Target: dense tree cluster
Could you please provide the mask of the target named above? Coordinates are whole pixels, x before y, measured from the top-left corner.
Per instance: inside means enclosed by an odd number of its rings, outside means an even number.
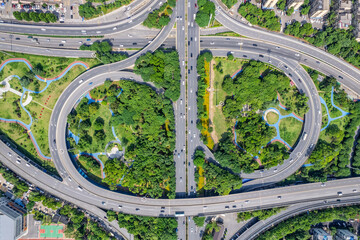
[[[267,209],[254,211],[248,212],[239,212],[237,215],[237,221],[239,222],[246,221],[252,218],[258,218],[258,220],[264,220],[272,216],[277,214],[283,210],[283,208],[273,208],[271,209]]]
[[[248,20],[251,24],[266,28],[273,31],[280,31],[281,28],[280,19],[276,16],[274,11],[268,10],[263,10],[248,2],[241,4],[238,11],[240,15],[241,15]]]
[[[356,143],[356,144],[353,155],[352,163],[352,167],[354,167],[354,169],[353,170],[356,175],[360,175],[360,138],[359,138]]]
[[[24,12],[15,11],[14,10],[13,15],[16,19],[22,21],[20,20],[39,22],[44,22],[48,23],[51,22],[53,23],[57,21],[57,17],[55,14],[51,13],[47,12],[49,13],[27,12],[24,11]]]
[[[212,2],[208,0],[199,0],[197,1],[198,7],[198,12],[197,12],[195,20],[197,24],[201,27],[206,27],[210,22],[210,17],[215,17],[215,4]],[[227,2],[229,3],[233,1],[234,0],[228,0]]]
[[[56,210],[62,206],[62,204],[60,201],[56,201],[54,198],[50,197],[48,197],[38,192],[31,192],[29,196],[29,201],[36,202],[42,202],[42,204],[46,207],[51,209]]]
[[[67,237],[72,237],[76,239],[105,239],[103,240],[111,239],[110,234],[106,232],[103,228],[100,227],[98,223],[86,218],[83,212],[79,210],[68,205],[64,205],[59,211],[60,214],[68,217],[70,221],[67,226],[64,232]]]
[[[99,169],[100,167],[100,165],[93,157],[85,155],[81,155],[80,157],[79,155],[79,161],[83,163],[86,170],[87,169]]]
[[[112,46],[108,41],[104,41],[100,42],[96,41],[91,45],[87,45],[85,44],[80,46],[80,50],[86,50],[95,51],[98,59],[104,64],[107,64],[120,61],[125,59],[129,56],[128,55],[124,53],[120,53],[114,52],[112,50]]]
[[[308,0],[304,0],[304,2],[301,6],[301,11],[300,9],[301,15],[307,15],[309,12],[311,7],[309,3],[311,2]]]
[[[90,19],[96,17],[97,17],[101,14],[105,14],[109,11],[111,11],[124,5],[127,5],[133,1],[131,0],[117,0],[113,1],[109,2],[111,3],[106,4],[104,0],[103,4],[99,5],[96,7],[92,5],[92,1],[88,1],[85,3],[80,5],[79,8],[79,14],[80,16],[85,18],[86,19]]]
[[[265,110],[269,104],[274,102],[277,97],[277,92],[281,94],[281,98],[284,94],[283,104],[287,106],[292,110],[299,115],[305,114],[308,110],[307,102],[308,100],[304,94],[300,94],[295,87],[291,87],[289,79],[282,73],[275,70],[270,70],[263,62],[251,61],[244,66],[241,73],[240,73],[233,79],[229,76],[225,77],[222,85],[223,89],[230,97],[227,98],[224,105],[223,110],[225,117],[234,119],[240,115],[245,104],[250,106],[253,110]]]
[[[285,10],[286,6],[286,0],[279,0],[276,4],[277,8],[283,11]]]
[[[26,192],[30,189],[29,188],[28,185],[24,182],[18,179],[11,171],[7,171],[0,163],[0,172],[2,175],[6,180],[7,181],[14,185],[13,191],[15,195],[15,196],[20,197]]]
[[[236,2],[237,4],[237,0],[222,0],[222,2],[230,9]]]
[[[134,235],[135,240],[149,239],[158,240],[177,240],[177,235],[176,231],[178,224],[175,218],[162,218],[141,216],[124,214],[122,213],[118,213],[117,218],[120,228],[126,228],[129,233]],[[112,219],[115,217],[113,213],[111,213]]]
[[[121,136],[122,147],[126,147],[125,160],[129,161],[133,161],[131,168],[121,161],[116,159],[107,161],[104,169],[106,177],[103,181],[109,185],[112,190],[116,188],[122,178],[121,185],[128,188],[131,192],[152,197],[161,197],[166,193],[168,197],[175,197],[175,180],[174,182],[175,169],[173,161],[173,152],[175,145],[174,122],[174,115],[172,105],[170,100],[162,95],[159,95],[149,87],[145,85],[135,83],[131,81],[120,81],[119,85],[123,92],[110,106],[114,113],[111,119],[111,124]]]
[[[340,220],[347,221],[350,219],[356,218],[358,216],[360,209],[360,204],[355,206],[348,206],[344,207],[332,208],[321,210],[317,210],[305,213],[286,220],[277,225],[269,230],[261,234],[257,239],[260,240],[275,240],[282,239],[288,235],[294,233],[298,231],[307,232],[310,230],[311,226],[323,222],[327,222],[335,220]]]
[[[260,152],[259,158],[261,159],[261,163],[264,168],[268,169],[283,163],[284,161],[285,160],[289,158],[289,154],[287,149],[284,145],[284,144],[277,142],[270,144],[262,149],[261,154]]]
[[[268,126],[261,116],[255,113],[251,113],[246,116],[240,116],[237,120],[236,128],[235,130],[237,133],[237,138],[236,140],[240,147],[246,151],[256,156],[262,146],[264,146],[270,141],[272,136],[275,135],[275,129]],[[271,157],[271,153],[263,151],[261,152],[265,152],[263,156]]]
[[[224,132],[223,136],[218,145],[218,147],[214,154],[216,159],[221,165],[230,169],[235,173],[239,173],[242,171],[246,173],[250,173],[259,167],[259,164],[255,161],[251,155],[246,153],[235,146],[233,142],[233,135],[231,131],[229,131],[225,133]]]
[[[143,25],[149,28],[157,28],[159,29],[167,25],[170,21],[170,17],[176,4],[176,0],[168,0],[168,1],[163,4],[162,4],[160,8],[155,10],[148,14],[147,18],[144,20]]]
[[[302,25],[297,21],[293,23],[288,25],[284,31],[284,33],[298,37],[303,38],[309,42],[317,47],[324,47],[330,53],[343,58],[347,61],[354,65],[358,67],[360,66],[360,43],[356,41],[354,36],[351,30],[348,30],[330,27],[331,26],[326,27],[322,30],[318,30],[314,29],[310,23],[306,23]]]
[[[175,101],[179,98],[180,94],[180,81],[181,77],[180,73],[179,56],[176,50],[168,51],[159,49],[152,53],[149,52],[141,56],[136,60],[134,69],[135,73],[141,75],[142,79],[147,82],[149,81],[154,83],[157,87],[165,89],[165,96],[169,98],[173,101]]]
[[[196,162],[198,167],[202,167],[204,171],[203,176],[205,177],[205,181],[204,190],[210,191],[220,195],[228,195],[232,190],[236,189],[240,189],[242,185],[242,181],[240,177],[236,175],[232,174],[228,171],[223,169],[217,165],[211,162],[205,161],[205,156],[202,150],[196,150],[194,157],[194,166]],[[199,181],[199,168],[196,169],[195,178],[198,183]],[[202,159],[202,162],[199,160]]]

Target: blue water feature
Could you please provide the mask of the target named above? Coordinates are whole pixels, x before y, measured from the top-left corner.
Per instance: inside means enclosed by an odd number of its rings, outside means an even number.
[[[245,183],[253,180],[254,179],[242,179],[242,183]]]
[[[27,89],[23,87],[23,91],[22,95],[20,99],[20,105],[23,110],[27,113],[30,119],[30,123],[29,124],[25,124],[25,123],[19,120],[14,119],[10,119],[0,118],[0,120],[7,122],[15,122],[20,124],[24,126],[28,131],[29,135],[30,135],[39,155],[40,155],[44,158],[50,160],[51,158],[52,157],[45,156],[41,151],[36,141],[36,140],[31,131],[31,128],[33,121],[32,117],[28,110],[23,106],[23,98],[26,93],[26,92],[38,94],[41,93],[47,89],[51,82],[56,81],[60,79],[67,74],[67,72],[73,68],[75,66],[80,65],[88,69],[87,65],[81,62],[77,62],[70,65],[69,66],[62,74],[50,80],[46,80],[35,74],[35,78],[39,80],[39,81],[46,82],[46,84],[45,88],[40,91],[35,91]],[[0,67],[0,71],[2,71],[5,66],[10,63],[17,62],[21,62],[26,64],[30,70],[32,70],[32,66],[26,61],[22,59],[14,59],[6,62]],[[20,81],[20,77],[16,75],[12,75],[12,76],[18,78]]]
[[[350,114],[350,113],[343,110],[334,104],[333,96],[334,88],[335,87],[332,87],[331,96],[331,102],[332,106],[341,112],[343,114],[340,116],[335,118],[331,118],[328,108],[328,107],[325,100],[321,97],[320,98],[321,103],[325,106],[328,118],[328,120],[327,125],[323,128],[320,130],[322,131],[326,129],[330,124],[330,122],[341,118],[345,116]]]
[[[115,138],[115,139],[119,141],[119,139],[116,134],[115,131],[114,127],[112,125],[112,131],[113,135]]]
[[[309,164],[304,164],[303,167],[309,167],[315,165],[311,163],[307,163]]]
[[[75,143],[78,144],[80,138],[78,138],[80,137],[71,132],[70,128],[68,131],[68,135],[69,137],[74,139]]]

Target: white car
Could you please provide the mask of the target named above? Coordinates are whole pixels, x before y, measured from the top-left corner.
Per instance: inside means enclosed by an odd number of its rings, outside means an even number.
[[[21,161],[19,160],[16,161],[17,164],[21,164]]]

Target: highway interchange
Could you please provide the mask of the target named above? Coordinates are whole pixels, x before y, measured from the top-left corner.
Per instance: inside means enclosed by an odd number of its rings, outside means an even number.
[[[312,81],[300,64],[307,65],[328,75],[334,76],[345,86],[360,94],[360,72],[349,64],[323,51],[295,39],[251,27],[229,15],[218,2],[216,19],[231,30],[249,38],[200,37],[199,28],[194,21],[194,15],[197,11],[194,0],[178,0],[171,22],[158,33],[154,39],[113,39],[130,48],[134,41],[142,49],[123,61],[94,68],[77,77],[66,89],[60,97],[54,109],[49,126],[49,143],[54,163],[63,181],[59,181],[31,166],[27,167],[24,160],[22,164],[15,164],[14,158],[16,154],[3,143],[1,145],[1,161],[16,173],[50,193],[81,206],[99,217],[104,218],[103,213],[98,209],[113,209],[127,213],[151,216],[174,216],[176,212],[184,212],[185,216],[210,215],[238,211],[251,210],[335,198],[340,190],[345,196],[359,198],[359,194],[353,191],[360,190],[360,178],[355,178],[332,181],[322,188],[320,184],[310,184],[235,194],[219,197],[195,198],[194,188],[196,188],[192,155],[197,147],[205,148],[208,157],[213,158],[212,154],[200,140],[196,125],[197,113],[196,94],[197,84],[196,59],[201,49],[211,49],[215,56],[226,56],[230,51],[237,57],[264,61],[284,71],[309,98],[310,111],[306,114],[304,129],[309,135],[305,140],[301,140],[289,158],[283,165],[264,171],[257,171],[251,174],[240,174],[244,178],[256,179],[244,184],[244,189],[249,190],[277,182],[289,176],[303,165],[319,136],[321,124],[321,107],[319,97]],[[117,80],[121,78],[141,82],[141,77],[124,70],[131,68],[137,57],[148,51],[153,51],[165,43],[165,46],[175,46],[178,51],[182,77],[180,98],[174,105],[176,124],[176,151],[173,156],[176,166],[176,187],[177,199],[151,199],[116,193],[99,187],[85,179],[78,173],[66,151],[65,133],[67,116],[80,96],[94,87],[101,84],[107,79]],[[35,26],[5,23],[0,25],[0,31],[48,35],[81,35],[95,36],[124,31],[139,24],[145,19],[148,10],[144,9],[130,19],[98,26],[85,26],[86,32],[81,32],[78,27],[64,25],[53,27]],[[75,50],[60,49],[55,45],[51,46],[52,39],[48,45],[41,43],[41,47],[47,46],[49,55],[56,53],[72,56],[81,53]],[[181,226],[185,218],[179,217],[179,239],[185,239],[185,225]],[[177,16],[176,39],[165,40],[171,32]],[[195,223],[191,220],[188,226],[188,239],[196,239],[189,230]],[[0,49],[9,50],[5,45],[0,43]],[[161,207],[165,207],[165,214],[160,212]],[[153,6],[160,1],[154,1]],[[19,42],[26,45],[26,41]],[[21,44],[17,47],[21,51]],[[34,45],[35,50],[40,48]],[[12,50],[17,51],[16,46]],[[88,54],[92,52],[82,52]]]

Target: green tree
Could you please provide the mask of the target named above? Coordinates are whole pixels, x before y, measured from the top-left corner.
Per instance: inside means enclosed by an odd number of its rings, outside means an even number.
[[[197,216],[193,217],[193,220],[196,225],[196,226],[201,227],[204,225],[205,221],[205,217],[200,217]]]

